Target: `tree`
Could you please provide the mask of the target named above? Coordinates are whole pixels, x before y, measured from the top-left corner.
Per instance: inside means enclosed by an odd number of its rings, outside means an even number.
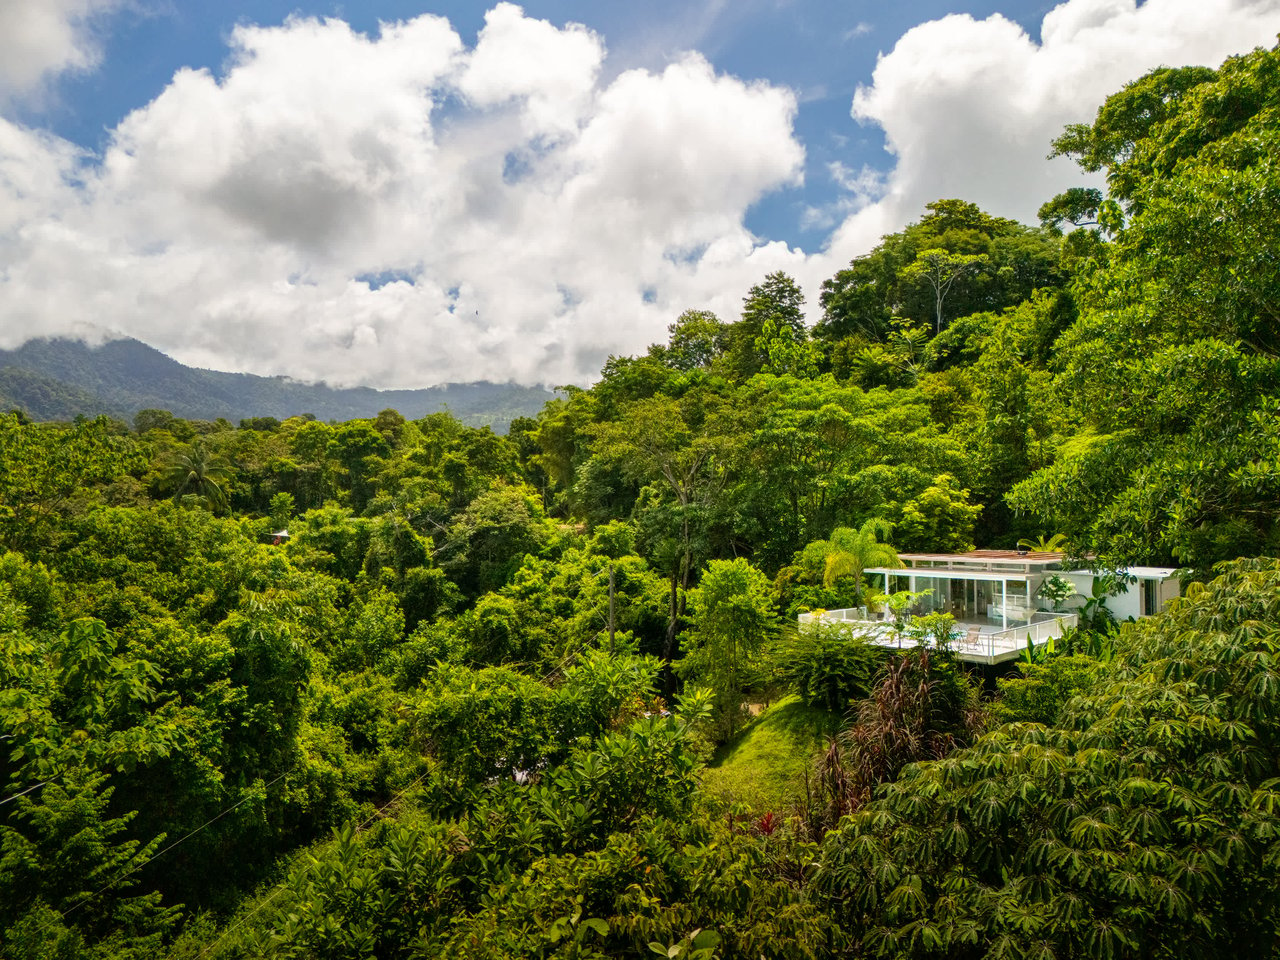
[[[853,701],[862,699],[868,695],[885,658],[885,648],[874,644],[874,638],[851,634],[847,625],[816,620],[796,630],[786,630],[770,656],[775,673],[783,683],[809,705],[823,709],[833,715],[842,715]]]
[[[727,327],[713,312],[698,310],[687,310],[673,323],[668,326],[669,340],[664,357],[667,364],[678,370],[685,371],[709,367],[714,359],[723,352]]]
[[[762,283],[752,287],[744,299],[742,316],[739,322],[732,325],[728,331],[729,344],[726,359],[728,368],[734,378],[741,381],[759,372],[769,359],[766,350],[767,340],[762,341],[766,322],[771,322],[775,339],[788,331],[793,342],[804,342],[808,336],[803,315],[804,296],[795,281],[784,272],[778,271],[768,275]]]
[[[93,501],[96,490],[141,468],[143,460],[133,439],[119,435],[105,416],[69,426],[27,423],[12,414],[0,414],[0,536],[10,548],[31,547],[54,552],[61,519]]]
[[[1215,71],[1199,66],[1180,68],[1161,67],[1130,83],[1100,106],[1093,124],[1070,124],[1054,142],[1050,158],[1069,155],[1087,172],[1106,170],[1109,190],[1116,199],[1129,202],[1145,177],[1157,172],[1152,161],[1160,154],[1150,148],[1149,141],[1180,111],[1189,92],[1215,78]],[[1177,132],[1181,155],[1202,145],[1204,140],[1194,133],[1189,137],[1181,126]],[[1238,103],[1220,105],[1228,116],[1243,114]],[[1158,172],[1168,172],[1172,164]]]
[[[684,679],[706,683],[716,694],[717,712],[727,739],[736,733],[747,689],[758,679],[761,652],[778,627],[772,589],[768,578],[743,558],[732,560],[713,560],[708,564],[699,586],[690,593],[691,630],[686,634],[685,655],[675,669]]]
[[[1043,228],[1029,228],[1007,219],[990,216],[971,203],[953,198],[929,202],[926,215],[900,232],[883,237],[877,247],[823,284],[821,299],[824,314],[814,331],[814,337],[832,345],[851,337],[862,340],[852,350],[886,339],[896,318],[912,326],[931,326],[936,334],[942,332],[948,315],[954,320],[979,312],[997,312],[1026,300],[1037,289],[1061,288],[1068,278],[1062,267],[1063,238]]]
[[[1103,202],[1103,194],[1095,188],[1073,187],[1042,205],[1039,209],[1037,215],[1042,225],[1051,230],[1060,230],[1063,223],[1067,222],[1077,227],[1097,224],[1099,210]]]
[[[675,500],[678,526],[678,549],[671,559],[669,619],[664,659],[672,662],[676,657],[678,624],[683,615],[693,567],[695,513],[723,484],[722,459],[728,448],[727,426],[719,419],[716,402],[712,396],[692,392],[679,401],[660,395],[631,404],[619,421],[596,424],[592,430],[596,438],[596,457],[620,464],[626,475],[641,482],[660,481]]]
[[[954,476],[942,474],[935,477],[931,485],[915,497],[898,506],[893,525],[899,545],[905,549],[938,552],[962,553],[973,549],[974,526],[983,507],[969,503],[969,490],[957,489]]]
[[[902,273],[903,278],[909,280],[923,280],[934,293],[935,319],[935,335],[941,332],[943,325],[943,306],[946,298],[957,281],[974,274],[986,264],[986,257],[979,255],[955,254],[943,249],[933,248],[920,252],[916,258]]]
[[[175,499],[190,495],[200,498],[216,511],[227,507],[228,499],[225,487],[234,475],[233,467],[218,454],[211,450],[205,441],[200,439],[183,452],[175,453],[163,466],[161,475],[163,484],[171,491]]]
[[[856,597],[860,599],[866,594],[863,574],[866,568],[874,566],[896,567],[900,561],[893,547],[877,538],[890,536],[892,529],[887,522],[877,517],[866,520],[858,530],[841,527],[834,530],[829,540],[816,541],[808,545],[803,552],[805,562],[821,564],[823,582],[830,587],[842,576],[851,576],[856,584]]]
[[[1279,104],[1280,53],[1280,48],[1230,58],[1218,69],[1156,70],[1106,100],[1093,126],[1070,127],[1055,146],[1091,169],[1106,169],[1111,203],[1123,203],[1128,220],[1077,284],[1078,319],[1057,341],[1058,392],[1084,421],[1078,441],[1009,492],[1009,504],[1068,534],[1073,544],[1113,563],[1176,563],[1207,571],[1219,560],[1276,550],[1280,476],[1271,467],[1276,436],[1270,425],[1280,379],[1280,267],[1273,253],[1280,244],[1280,175],[1273,160],[1280,143],[1274,117]],[[1001,444],[1013,454],[1017,443]]]
[[[504,585],[520,567],[526,554],[538,554],[551,538],[552,529],[542,508],[541,499],[533,489],[524,485],[495,484],[493,488],[477,496],[450,526],[447,538],[441,548],[444,555],[442,565],[468,597],[475,598]]]
[[[821,358],[821,351],[807,340],[807,331],[801,331],[798,335],[790,326],[780,325],[772,318],[764,322],[760,336],[756,341],[756,351],[765,357],[762,367],[763,372],[779,375],[787,375],[799,378],[812,378],[818,375]]]

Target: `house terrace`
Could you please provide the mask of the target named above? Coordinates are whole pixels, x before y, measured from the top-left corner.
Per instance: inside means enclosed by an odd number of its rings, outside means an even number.
[[[1079,621],[1075,610],[1092,591],[1094,574],[1086,570],[1062,571],[1063,553],[977,550],[962,554],[899,554],[903,567],[865,569],[870,585],[887,595],[904,590],[928,593],[915,601],[907,614],[949,613],[956,621],[953,648],[961,660],[992,664],[1019,658],[1029,641],[1033,647],[1050,643]],[[1150,615],[1179,592],[1174,569],[1146,567],[1126,571],[1133,580],[1117,597],[1117,615]],[[842,624],[884,646],[912,646],[915,642],[887,612],[870,611],[866,607],[799,615],[800,625],[816,621]],[[1043,609],[1049,605],[1040,594],[1046,580],[1054,574],[1072,583],[1078,592],[1061,610]]]

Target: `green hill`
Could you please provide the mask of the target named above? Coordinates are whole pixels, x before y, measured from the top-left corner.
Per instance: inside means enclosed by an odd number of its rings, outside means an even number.
[[[319,419],[340,421],[371,416],[391,407],[412,420],[446,408],[469,426],[491,425],[502,433],[512,418],[535,415],[554,394],[543,387],[481,381],[408,390],[377,390],[365,387],[341,389],[276,377],[231,373],[187,367],[146,344],[130,339],[110,341],[96,348],[68,339],[37,339],[11,351],[0,351],[0,403],[7,409],[17,407],[36,420],[59,420],[102,413],[129,418],[142,409],[165,409],[182,418],[211,420],[221,417],[233,422],[249,417],[270,416],[280,419],[307,413]]]
[[[732,801],[747,803],[759,811],[785,811],[802,793],[804,772],[837,726],[840,719],[823,710],[807,706],[795,695],[786,697],[767,708],[731,740],[719,749],[704,774],[704,789]]]

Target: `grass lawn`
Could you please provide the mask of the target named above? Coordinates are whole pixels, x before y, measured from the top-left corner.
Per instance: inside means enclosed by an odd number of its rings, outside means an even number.
[[[758,811],[784,812],[803,792],[803,773],[817,751],[826,744],[826,738],[838,726],[840,718],[821,709],[808,707],[793,695],[778,701],[751,721],[735,738],[719,748],[704,773],[704,789],[728,800],[749,804]]]

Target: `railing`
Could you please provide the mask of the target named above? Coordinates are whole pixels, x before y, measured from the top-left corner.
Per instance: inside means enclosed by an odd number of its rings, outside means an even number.
[[[1047,643],[1052,639],[1062,636],[1067,629],[1075,627],[1079,617],[1073,613],[1057,613],[1038,611],[1032,617],[1029,623],[1021,626],[1008,628],[981,636],[979,640],[981,645],[988,648],[987,655],[991,658],[1014,651],[1024,651],[1029,637],[1032,646],[1037,647]]]
[[[1028,636],[1033,647],[1039,647],[1062,635],[1079,621],[1076,614],[1035,611],[1027,624],[990,632],[959,634],[952,647],[961,659],[995,661],[1006,659],[1025,650]],[[860,626],[870,643],[900,649],[914,647],[918,641],[908,630],[896,629],[892,621],[871,620],[864,607],[799,614],[798,620],[801,626],[816,622],[822,622]],[[972,630],[973,625],[958,621],[955,626],[958,631]]]
[[[869,615],[867,606],[832,610],[813,613],[800,613],[798,619],[801,626],[815,621],[830,622],[874,622]]]

